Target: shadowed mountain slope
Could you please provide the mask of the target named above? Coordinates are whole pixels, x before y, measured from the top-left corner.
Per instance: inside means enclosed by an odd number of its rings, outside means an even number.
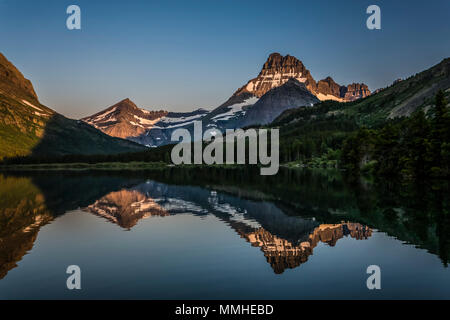
[[[0,160],[6,157],[29,156],[56,156],[70,154],[112,154],[144,150],[144,147],[129,141],[111,137],[92,127],[80,121],[68,119],[40,103],[30,81],[24,78],[18,69],[2,55],[0,55]]]

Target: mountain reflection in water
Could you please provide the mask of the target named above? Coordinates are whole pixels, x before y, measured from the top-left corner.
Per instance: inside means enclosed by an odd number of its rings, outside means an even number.
[[[170,214],[157,204],[154,200],[135,190],[124,190],[113,192],[97,200],[94,204],[90,205],[83,210],[105,218],[121,227],[129,229],[136,225],[139,220],[154,216],[166,216]]]
[[[313,250],[319,242],[324,242],[331,246],[335,246],[337,241],[345,236],[349,236],[358,240],[367,239],[372,233],[371,229],[358,223],[342,223],[340,224],[324,224],[320,225],[309,235],[308,240],[298,244],[294,244],[284,239],[275,236],[263,228],[260,228],[250,233],[244,233],[240,234],[255,247],[260,247],[275,273],[280,274],[287,268],[294,268],[299,266],[307,261],[309,256],[313,254]]]
[[[153,216],[167,216],[187,210],[192,210],[196,213],[208,212],[217,216],[224,221],[242,237],[256,247],[260,247],[275,273],[281,273],[287,268],[294,268],[307,261],[308,257],[320,241],[334,247],[338,240],[346,236],[359,240],[366,239],[371,236],[372,229],[357,223],[321,224],[315,227],[316,223],[310,219],[306,220],[295,218],[291,218],[278,214],[276,224],[284,219],[290,220],[287,224],[296,221],[297,230],[309,230],[313,228],[311,233],[302,234],[303,237],[292,242],[274,234],[262,227],[253,227],[259,224],[257,218],[258,214],[261,210],[257,203],[253,203],[254,214],[252,219],[245,212],[237,222],[236,219],[239,209],[226,202],[220,203],[210,195],[207,202],[215,204],[206,208],[200,204],[191,204],[179,194],[179,198],[165,197],[154,190],[164,190],[164,194],[172,187],[151,182],[136,186],[136,190],[123,190],[116,192],[111,192],[83,210],[105,218],[123,228],[130,229],[143,219]],[[150,198],[149,194],[157,194],[157,199]],[[213,192],[214,197],[218,194]],[[240,200],[244,202],[248,200]]]
[[[389,191],[385,192],[363,184],[357,189],[349,189],[340,177],[328,174],[291,173],[282,170],[278,179],[258,177],[261,181],[243,174],[217,172],[192,175],[189,171],[178,172],[138,173],[126,176],[115,173],[90,173],[0,174],[0,283],[27,253],[32,252],[42,227],[59,219],[67,213],[80,214],[80,210],[101,218],[132,234],[152,223],[153,216],[176,223],[178,217],[188,215],[203,219],[211,216],[242,240],[241,247],[258,248],[275,275],[283,274],[288,269],[296,269],[306,262],[321,243],[330,248],[339,245],[339,241],[370,241],[374,234],[382,232],[418,248],[422,248],[439,257],[444,267],[448,264],[449,241],[448,204],[447,189],[434,189],[430,194],[421,190],[421,195]],[[161,245],[167,239],[161,238]],[[153,242],[152,248],[159,245]],[[181,223],[177,228],[184,228]]]

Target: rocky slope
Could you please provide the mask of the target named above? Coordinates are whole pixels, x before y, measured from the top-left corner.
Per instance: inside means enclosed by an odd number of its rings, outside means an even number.
[[[31,100],[31,102],[37,102],[38,98],[30,81],[24,77],[21,73],[13,64],[8,61],[4,55],[0,53],[0,94],[11,97],[17,99],[23,98],[24,99]]]
[[[302,108],[287,110],[276,119],[274,125],[295,123],[297,119],[308,120],[313,120],[325,118],[332,116],[337,117],[356,117],[358,124],[369,126],[378,125],[384,123],[387,119],[391,119],[399,117],[407,117],[417,110],[421,110],[427,112],[433,109],[435,96],[439,90],[443,90],[447,96],[450,96],[450,58],[446,58],[434,66],[430,68],[401,81],[395,80],[391,86],[379,90],[364,99],[345,104],[333,102],[317,106],[306,115]],[[352,95],[360,90],[365,89],[353,83],[345,95]]]
[[[227,101],[212,111],[203,120],[205,125],[210,128],[216,128],[220,130],[239,128],[243,123],[248,124],[246,112],[250,112],[259,100],[270,91],[286,84],[290,79],[294,79],[305,86],[308,91],[318,99],[314,103],[326,100],[333,100],[343,102],[353,101],[367,96],[371,94],[369,88],[364,84],[355,83],[348,85],[338,85],[330,76],[324,79],[316,82],[309,71],[300,60],[295,57],[289,55],[283,56],[278,53],[272,53],[264,64],[261,71],[257,77],[252,79],[245,85],[238,89]],[[280,114],[285,110],[294,106],[293,101],[288,99],[281,99],[288,103],[285,105],[280,101],[276,104],[280,111],[276,114],[278,109],[273,106],[271,115],[266,115],[259,112],[251,112],[253,119],[252,124],[261,123],[267,123],[267,119],[272,119]],[[304,105],[298,100],[296,107],[305,106],[310,106],[310,102]],[[260,118],[262,122],[258,122]]]
[[[148,111],[137,107],[131,100],[127,98],[108,108],[94,115],[81,119],[83,121],[91,125],[109,135],[114,137],[125,138],[123,139],[139,136],[152,128],[161,118],[165,116],[168,112],[163,110],[157,111]]]
[[[282,56],[278,53],[273,53],[268,58],[259,74],[256,78],[252,79],[244,86],[237,90],[234,95],[238,96],[246,92],[250,93],[257,97],[261,97],[270,90],[274,88],[282,85],[292,78],[304,83],[308,90],[313,91],[316,89],[316,84],[308,69],[303,64],[300,60],[290,55]]]
[[[156,122],[152,128],[145,133],[133,138],[128,138],[131,140],[149,147],[155,147],[171,143],[171,136],[173,131],[179,128],[184,128],[192,130],[194,121],[201,121],[205,115],[206,115],[210,112],[202,108],[189,112],[169,112],[157,122]]]
[[[300,106],[312,106],[316,103],[320,102],[320,100],[308,90],[305,84],[293,78],[291,78],[284,84],[269,91],[260,98],[247,112],[243,118],[241,124],[242,127],[257,124],[267,124],[271,122],[284,111],[293,108]]]
[[[355,83],[347,86],[339,85],[330,77],[316,82],[309,71],[300,60],[295,57],[289,55],[283,56],[278,53],[272,53],[268,58],[258,76],[236,91],[233,96],[239,96],[243,94],[250,94],[259,98],[272,89],[282,85],[292,78],[304,83],[307,89],[321,100],[327,100],[350,101],[370,95],[370,91],[366,85]]]
[[[183,128],[193,131],[193,121],[201,120],[205,130],[214,128],[222,131],[239,128],[246,125],[269,123],[287,109],[303,106],[310,106],[323,100],[351,101],[371,95],[367,85],[355,83],[347,86],[338,85],[331,77],[316,82],[309,71],[299,59],[289,55],[283,56],[278,53],[272,53],[268,58],[258,76],[240,88],[224,103],[210,112],[201,109],[188,113],[169,113],[165,111],[147,111],[139,108],[133,103],[127,99],[92,116],[81,119],[86,123],[90,124],[109,135],[128,139],[151,147],[155,147],[171,143],[170,138],[174,129]],[[291,79],[296,82],[288,83]],[[284,87],[281,91],[276,89]]]
[[[142,146],[126,140],[113,138],[82,122],[66,118],[40,103],[30,81],[26,79],[18,69],[0,53],[0,160],[6,157],[23,156],[56,156],[70,154],[105,154],[138,151],[145,150]]]
[[[172,132],[178,128],[188,127],[192,126],[193,122],[202,119],[209,111],[202,109],[198,109],[191,112],[170,112],[162,110],[158,111],[150,111],[137,107],[130,99],[126,99],[94,115],[82,119],[80,120],[96,128],[109,135],[130,140],[149,147],[156,147],[170,142]]]

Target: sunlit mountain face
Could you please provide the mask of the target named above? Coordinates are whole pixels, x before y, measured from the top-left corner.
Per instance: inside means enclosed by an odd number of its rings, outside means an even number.
[[[84,209],[89,212],[102,217],[124,228],[129,229],[136,225],[139,220],[154,216],[166,216],[170,214],[160,206],[152,199],[144,194],[134,190],[120,190],[122,191],[113,192],[105,196],[98,200],[93,204]]]
[[[319,242],[334,246],[339,239],[347,236],[359,240],[369,238],[373,230],[358,223],[320,224],[310,219],[303,219],[299,217],[288,217],[278,207],[262,202],[255,202],[192,187],[179,188],[148,181],[132,188],[110,192],[82,210],[103,218],[129,231],[138,224],[140,220],[155,216],[166,217],[172,214],[192,213],[198,215],[213,214],[234,230],[239,236],[247,241],[254,247],[259,247],[277,275],[288,268],[295,268],[306,262]],[[2,209],[2,218],[13,217],[16,222],[3,229],[5,235],[1,240],[3,256],[2,266],[5,270],[18,266],[14,263],[21,259],[24,254],[31,250],[39,232],[40,227],[52,221],[54,217],[45,204],[44,196],[32,183],[29,178],[2,178],[1,182],[12,190],[20,190],[24,188],[30,190],[23,198],[18,193],[16,199],[11,199],[9,203],[4,203]],[[189,196],[200,193],[204,200],[200,201]],[[285,229],[281,234],[277,234],[277,230]],[[3,270],[3,276],[7,274]]]
[[[371,229],[358,223],[342,223],[340,224],[321,224],[309,235],[307,240],[296,244],[284,239],[278,237],[272,234],[263,228],[259,228],[253,232],[239,234],[256,247],[260,247],[275,273],[279,274],[284,272],[286,268],[295,268],[306,262],[309,256],[313,254],[313,250],[320,241],[334,247],[338,240],[348,236],[357,240],[361,240],[368,239],[372,233]]]
[[[317,225],[314,221],[287,217],[279,211],[279,220],[286,220],[284,224],[297,223],[297,230],[311,230],[305,232],[300,239],[288,240],[274,234],[260,226],[258,219],[258,214],[249,215],[244,207],[236,207],[231,203],[223,202],[218,199],[217,192],[211,192],[206,203],[194,203],[180,194],[178,198],[164,196],[161,191],[167,192],[167,186],[152,182],[139,185],[133,190],[124,189],[116,192],[111,192],[83,210],[104,218],[128,230],[135,226],[140,220],[155,216],[165,217],[185,211],[200,215],[205,213],[209,213],[217,216],[239,234],[240,237],[250,242],[252,246],[260,248],[275,273],[281,273],[288,268],[295,268],[306,262],[319,242],[325,243],[331,246],[335,246],[338,240],[347,236],[357,240],[369,239],[373,231],[368,227],[357,223],[321,224]],[[265,224],[267,211],[267,205],[261,204],[260,209],[262,213],[260,221]],[[258,212],[258,205],[252,204],[254,212]],[[157,195],[156,199],[151,198],[149,194]]]
[[[111,277],[119,278],[115,271],[102,263],[113,263],[118,269],[137,270],[126,274],[148,277],[145,283],[156,283],[163,279],[167,286],[160,289],[164,297],[177,290],[177,283],[190,279],[201,283],[201,275],[208,274],[217,281],[230,277],[236,280],[223,285],[230,288],[243,282],[252,287],[252,279],[277,287],[277,281],[285,282],[285,275],[302,282],[311,281],[311,286],[324,289],[330,281],[336,281],[327,269],[334,266],[351,273],[376,256],[381,260],[399,256],[397,277],[401,277],[402,263],[414,264],[416,273],[426,272],[418,261],[426,254],[433,262],[427,267],[434,271],[431,283],[439,283],[448,260],[448,234],[444,228],[449,225],[440,213],[448,201],[443,188],[442,198],[427,199],[427,192],[422,190],[423,198],[394,199],[366,184],[360,185],[363,191],[373,190],[369,197],[355,196],[355,192],[348,189],[338,173],[302,173],[282,170],[278,177],[260,177],[254,181],[233,171],[226,175],[220,172],[222,184],[217,186],[217,172],[197,170],[193,172],[185,171],[182,178],[177,170],[145,173],[110,174],[94,173],[78,174],[44,173],[31,175],[23,174],[0,174],[0,290],[12,293],[22,278],[33,279],[28,273],[36,265],[57,277],[66,259],[88,266],[93,260],[98,267],[89,267],[91,271],[108,269]],[[279,286],[294,296],[302,292],[285,285]],[[352,295],[351,284],[341,285],[344,295]],[[96,291],[94,297],[109,297],[110,292]],[[141,292],[136,292],[136,297],[148,297],[149,288]],[[417,215],[424,210],[430,213],[427,221]],[[337,274],[338,279],[353,279],[350,274]],[[313,270],[324,270],[320,277]],[[210,292],[215,298],[218,293]],[[131,283],[136,280],[126,278]]]

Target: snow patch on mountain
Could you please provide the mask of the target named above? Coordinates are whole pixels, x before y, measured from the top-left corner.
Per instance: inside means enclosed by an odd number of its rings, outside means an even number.
[[[134,115],[134,118],[138,120],[137,121],[141,124],[150,125],[152,125],[158,122],[159,121],[161,120],[157,118],[157,119],[150,120],[143,118],[140,117],[136,115]]]
[[[246,106],[252,105],[256,103],[259,99],[256,97],[252,97],[250,98],[245,100],[241,103],[239,103],[232,105],[228,107],[228,111],[224,113],[222,113],[212,118],[213,121],[226,121],[238,115],[244,115],[246,111],[242,109]]]
[[[116,111],[117,107],[115,107],[111,109],[101,114],[100,114],[94,118],[94,121],[101,121],[101,120],[106,118],[107,116]]]
[[[42,112],[44,111],[42,109],[37,107],[29,102],[25,100],[22,100],[22,102],[26,105],[31,107]]]
[[[203,114],[195,114],[197,115],[189,116],[184,116],[174,117],[166,116],[162,118],[161,118],[160,122],[163,123],[171,124],[185,122],[183,123],[190,122],[200,119],[205,115]]]

